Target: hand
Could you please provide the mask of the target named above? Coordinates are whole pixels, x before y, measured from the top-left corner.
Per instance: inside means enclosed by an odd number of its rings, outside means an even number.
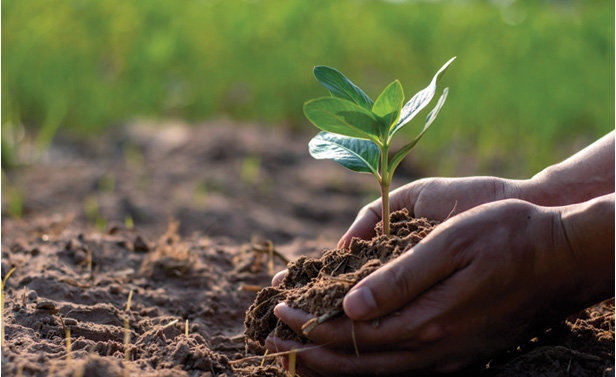
[[[482,204],[508,198],[519,198],[522,190],[526,190],[532,185],[527,181],[510,180],[493,177],[468,177],[466,178],[427,178],[416,181],[401,187],[391,192],[390,197],[390,207],[392,212],[405,208],[409,210],[411,216],[428,218],[430,220],[442,220]],[[370,239],[375,235],[374,228],[381,219],[381,200],[379,199],[363,207],[359,212],[354,222],[338,243],[338,247],[341,248],[349,245],[353,237],[358,237],[364,239]],[[272,280],[272,285],[276,286],[280,284],[287,273],[286,269],[276,274]]]
[[[447,371],[458,369],[478,361],[484,361],[492,354],[529,339],[555,318],[562,319],[582,304],[568,300],[583,296],[584,285],[581,277],[588,274],[574,257],[563,231],[560,208],[546,208],[515,200],[505,200],[480,206],[448,220],[400,258],[378,270],[355,286],[344,299],[344,311],[349,318],[332,319],[314,328],[308,335],[310,341],[305,350],[297,353],[298,367],[305,376],[382,373],[401,373],[412,370]],[[274,314],[301,334],[301,326],[313,316],[279,303]],[[266,346],[274,352],[304,347],[298,343],[271,337],[267,339]],[[384,316],[376,329],[370,320]],[[358,346],[360,357],[355,356],[354,343]],[[613,258],[613,246],[609,254]]]
[[[469,177],[465,178],[429,178],[416,181],[401,187],[391,192],[390,197],[390,204],[391,212],[406,208],[413,217],[425,217],[431,220],[438,220],[442,221],[449,217],[485,203],[511,198],[520,198],[520,191],[528,185],[527,181],[520,181],[510,180],[493,177]],[[338,243],[338,247],[343,247],[349,245],[352,238],[357,237],[364,239],[370,239],[375,235],[374,228],[377,222],[381,221],[381,198],[367,205],[360,210],[354,222]]]

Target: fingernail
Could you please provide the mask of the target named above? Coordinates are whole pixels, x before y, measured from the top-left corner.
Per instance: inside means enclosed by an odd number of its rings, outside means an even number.
[[[377,307],[377,304],[371,291],[367,286],[351,290],[345,297],[343,303],[344,312],[351,318],[358,319],[365,317],[372,312],[376,311]]]

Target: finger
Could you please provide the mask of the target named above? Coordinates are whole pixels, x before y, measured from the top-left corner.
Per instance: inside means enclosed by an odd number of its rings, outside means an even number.
[[[299,350],[305,346],[300,343],[290,340],[286,340],[276,337],[267,337],[265,343],[265,347],[272,353],[276,353],[289,352],[294,349]],[[294,367],[297,374],[303,377],[321,377],[320,374],[307,367],[302,365],[298,365],[296,356],[296,359]],[[280,357],[283,368],[288,371],[290,367],[289,362],[289,355],[284,355]]]
[[[280,285],[284,279],[288,272],[288,270],[286,269],[275,274],[273,278],[271,283],[273,287]]]
[[[331,319],[311,329],[305,336],[312,341],[318,344],[325,344],[334,347],[352,350],[356,347],[363,351],[383,350],[416,349],[441,339],[445,336],[445,329],[438,323],[431,320],[444,310],[439,308],[435,310],[434,300],[426,299],[422,296],[417,301],[417,305],[412,305],[412,312],[406,308],[400,313],[382,318],[377,321],[352,321],[346,317]],[[275,315],[292,328],[295,332],[302,334],[302,328],[304,324],[315,317],[300,310],[291,308],[284,304],[279,304],[274,310]]]
[[[321,375],[353,376],[379,374],[385,373],[390,374],[402,373],[411,369],[423,369],[434,365],[434,359],[423,357],[421,352],[398,351],[388,352],[376,352],[362,353],[359,357],[353,352],[343,352],[326,347],[309,343],[305,345],[291,340],[285,340],[275,337],[266,338],[266,347],[273,352],[283,352],[297,349],[296,360],[298,369],[311,371],[309,375]]]
[[[443,224],[415,246],[394,261],[382,267],[361,281],[348,292],[343,301],[343,308],[348,317],[355,320],[369,320],[397,310],[418,296],[423,292],[448,276],[455,271],[455,258],[448,257],[449,251],[455,247],[451,244],[456,240],[450,240],[446,233],[447,225]]]
[[[370,239],[375,236],[375,227],[378,222],[382,220],[382,212],[381,199],[377,199],[364,207],[360,211],[354,222],[340,240],[337,247],[340,248],[348,248],[353,237],[358,237],[362,239]],[[389,195],[390,211],[393,212],[406,208],[409,212],[411,216],[415,216],[414,211],[415,203],[425,185],[426,180],[421,180],[403,186],[393,191]]]

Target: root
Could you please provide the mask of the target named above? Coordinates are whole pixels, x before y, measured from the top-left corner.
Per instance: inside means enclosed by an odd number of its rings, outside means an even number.
[[[443,222],[449,219],[455,211],[457,206],[457,199],[454,204],[454,206],[448,215],[443,221]]]

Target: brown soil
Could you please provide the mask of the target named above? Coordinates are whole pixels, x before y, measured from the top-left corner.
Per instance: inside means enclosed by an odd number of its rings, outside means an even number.
[[[376,239],[378,246],[363,264],[353,256],[370,242],[356,240],[350,253],[322,250],[335,244],[362,205],[378,194],[368,176],[347,172],[334,163],[311,160],[305,147],[311,135],[299,135],[288,131],[220,123],[191,128],[177,124],[158,126],[133,125],[89,143],[59,137],[40,163],[9,172],[3,179],[2,212],[2,278],[13,267],[17,268],[7,280],[4,299],[5,339],[2,349],[2,373],[8,376],[281,376],[285,374],[275,359],[232,362],[246,357],[264,355],[265,349],[257,342],[243,337],[246,312],[257,296],[256,288],[268,287],[272,272],[286,268],[281,256],[293,261],[288,267],[302,274],[287,277],[282,287],[303,286],[301,294],[286,294],[288,303],[319,315],[340,307],[341,298],[351,284],[402,251],[406,242],[416,242],[432,225],[419,220],[403,221],[406,233],[392,240]],[[577,314],[534,339],[494,358],[480,375],[515,376],[589,376],[614,375],[614,305],[612,299]],[[301,298],[311,294],[327,296],[328,306],[313,308],[304,305]],[[249,328],[249,335],[262,340],[275,326],[270,323]],[[21,218],[9,217],[9,209],[16,204],[15,193],[19,193],[23,210]],[[395,185],[413,179],[409,165],[403,165]],[[326,283],[334,287],[323,290],[310,278],[337,278]],[[127,218],[134,222],[134,227],[123,225]],[[270,245],[271,240],[274,259],[269,258]],[[70,339],[70,358],[66,342]]]
[[[348,249],[337,249],[324,252],[320,258],[303,256],[288,264],[288,272],[280,285],[275,287],[268,287],[260,291],[254,303],[248,310],[246,322],[246,336],[264,345],[265,338],[272,332],[281,337],[306,341],[307,339],[298,336],[286,325],[277,320],[273,313],[274,307],[281,302],[285,302],[290,306],[312,314],[319,318],[323,316],[328,317],[342,312],[342,302],[345,295],[355,284],[386,263],[396,258],[423,238],[433,229],[437,222],[411,218],[406,209],[391,214],[391,237],[381,235],[368,241],[355,238]],[[377,227],[377,234],[382,234],[381,228]]]

